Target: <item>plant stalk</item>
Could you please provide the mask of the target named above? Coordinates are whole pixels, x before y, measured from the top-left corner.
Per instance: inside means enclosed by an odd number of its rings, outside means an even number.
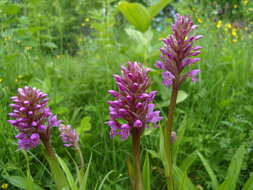
[[[75,147],[77,152],[78,152],[80,159],[80,168],[83,169],[84,169],[84,160],[80,147],[78,143],[75,145]]]
[[[170,141],[173,126],[174,112],[175,112],[177,96],[178,92],[178,88],[174,86],[173,85],[172,92],[172,93],[168,110],[168,121],[167,126],[164,127],[164,144],[166,159],[167,164],[167,168],[164,168],[168,171],[166,171],[167,183],[167,189],[170,190],[174,190],[173,177],[173,170],[172,151],[172,146],[171,139]]]
[[[136,129],[135,131],[135,128],[132,134],[132,138],[133,156],[133,162],[135,174],[135,179],[134,190],[144,190],[143,176],[142,175],[141,169],[140,152],[140,138],[141,134],[139,130]]]
[[[45,149],[45,156],[49,164],[52,175],[53,178],[56,186],[58,190],[67,189],[68,189],[68,185],[66,177],[62,169],[61,168],[55,153],[54,149],[51,144],[47,138],[42,138],[42,141],[44,145]]]

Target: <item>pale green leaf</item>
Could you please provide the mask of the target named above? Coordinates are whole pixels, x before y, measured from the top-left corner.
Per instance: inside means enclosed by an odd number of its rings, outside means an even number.
[[[151,21],[151,17],[148,10],[142,5],[138,3],[130,3],[126,1],[122,1],[118,4],[118,8],[120,11],[131,24],[138,30],[142,32],[143,32],[147,31],[150,25]]]
[[[176,102],[177,104],[183,102],[188,96],[188,94],[182,90],[179,90],[178,93]]]
[[[155,4],[149,7],[148,9],[151,17],[155,17],[163,8],[171,2],[171,0],[161,0],[159,1]]]
[[[78,134],[81,135],[85,133],[86,132],[90,131],[91,129],[91,125],[90,120],[92,119],[88,116],[86,116],[82,118],[80,125],[77,129]]]

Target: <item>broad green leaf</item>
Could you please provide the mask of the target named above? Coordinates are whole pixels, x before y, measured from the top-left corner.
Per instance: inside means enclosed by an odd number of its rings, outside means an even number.
[[[75,182],[74,178],[71,173],[68,167],[64,161],[58,156],[57,157],[57,158],[67,178],[67,180],[71,189],[72,190],[78,190],[78,188]]]
[[[143,32],[147,31],[150,25],[151,21],[151,17],[148,10],[142,5],[138,3],[130,3],[126,1],[122,1],[118,4],[118,8],[120,11],[133,26],[138,30],[142,32]]]
[[[90,131],[91,129],[91,125],[90,120],[92,119],[88,116],[86,116],[82,118],[80,125],[81,126],[77,128],[77,131],[79,135],[81,135],[85,133],[86,132]]]
[[[148,152],[146,154],[144,163],[143,168],[143,177],[145,190],[151,190],[151,173],[150,164]]]
[[[29,181],[25,178],[20,176],[7,176],[9,177],[5,177],[5,178],[8,182],[14,186],[19,188],[22,189],[29,189],[29,184],[32,185],[34,190],[43,190],[43,188],[42,188],[33,182]]]
[[[90,167],[92,158],[92,154],[91,154],[88,165],[85,172],[84,177],[82,179],[80,187],[80,190],[86,190],[87,183],[89,172]]]
[[[243,161],[246,150],[244,144],[242,144],[237,150],[235,154],[232,159],[228,169],[226,177],[224,181],[217,189],[218,190],[235,190],[236,188],[237,179],[238,179],[242,166]]]
[[[177,104],[183,102],[188,96],[188,94],[182,90],[179,90],[178,93],[176,102]]]
[[[242,190],[252,190],[253,188],[253,176],[252,173],[244,185]]]
[[[180,168],[183,172],[187,173],[188,170],[195,160],[196,160],[197,156],[196,152],[195,151],[193,152],[185,158],[182,162],[180,166]]]
[[[159,1],[155,4],[149,7],[148,9],[151,17],[155,17],[163,8],[171,2],[171,0],[161,0]]]
[[[211,179],[213,189],[216,189],[218,186],[218,182],[216,176],[210,166],[208,162],[200,152],[197,152],[198,156],[200,157],[201,161],[205,168],[208,174]]]

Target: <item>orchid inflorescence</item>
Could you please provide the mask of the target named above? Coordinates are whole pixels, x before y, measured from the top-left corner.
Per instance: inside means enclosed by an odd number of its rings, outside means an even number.
[[[188,77],[192,78],[192,81],[197,81],[196,75],[201,71],[197,68],[185,73],[181,72],[188,66],[201,60],[192,56],[196,56],[202,52],[198,51],[203,47],[197,46],[193,47],[193,43],[203,37],[202,35],[189,35],[193,30],[197,28],[197,25],[194,25],[192,20],[190,16],[181,16],[177,14],[175,23],[172,26],[172,34],[165,38],[163,40],[164,47],[160,49],[161,53],[161,61],[157,61],[156,67],[163,70],[162,76],[163,78],[163,84],[167,87],[171,86],[178,87]]]
[[[150,81],[148,77],[148,73],[150,69],[142,67],[144,66],[139,63],[135,62],[129,62],[127,67],[122,66],[121,76],[115,74],[114,77],[115,81],[118,87],[118,91],[110,90],[108,91],[116,100],[108,102],[110,111],[110,119],[107,123],[111,128],[110,134],[112,137],[116,135],[120,135],[122,139],[127,139],[131,133],[132,129],[139,129],[142,133],[146,127],[147,128],[149,123],[153,123],[156,127],[157,122],[163,118],[159,116],[160,112],[158,111],[154,111],[155,104],[152,103],[153,100],[157,92],[153,91],[148,93],[146,91],[150,85]]]

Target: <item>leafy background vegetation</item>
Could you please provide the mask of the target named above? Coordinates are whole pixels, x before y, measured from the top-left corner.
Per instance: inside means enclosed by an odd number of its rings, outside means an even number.
[[[199,43],[203,47],[201,64],[192,66],[201,68],[200,79],[198,83],[187,82],[183,85],[176,113],[176,132],[179,128],[185,130],[180,139],[180,145],[177,156],[177,164],[186,163],[185,159],[194,153],[189,162],[188,176],[199,189],[213,189],[213,179],[208,171],[208,164],[220,185],[227,176],[227,170],[232,159],[239,147],[244,143],[245,149],[239,177],[236,181],[237,189],[241,189],[253,170],[253,135],[252,131],[253,101],[252,95],[253,91],[252,45],[253,3],[247,0],[241,1],[237,0],[225,1],[190,0],[172,1],[158,14],[151,21],[151,25],[146,33],[141,33],[126,20],[119,10],[117,0],[89,0],[85,1],[75,0],[70,1],[66,0],[32,0],[28,1],[14,0],[10,1],[0,0],[0,7],[0,98],[1,109],[0,120],[0,184],[9,184],[8,189],[17,189],[11,177],[16,176],[26,177],[30,173],[35,183],[46,189],[55,189],[46,162],[41,155],[41,147],[28,152],[29,157],[22,151],[17,151],[17,144],[14,137],[16,133],[15,129],[7,123],[10,101],[9,97],[15,94],[17,88],[25,85],[36,86],[50,95],[50,106],[53,112],[59,115],[60,119],[76,128],[80,134],[80,144],[87,164],[92,153],[88,185],[89,189],[111,189],[122,190],[129,189],[129,181],[125,161],[131,154],[131,140],[123,141],[117,138],[110,140],[109,129],[104,123],[108,118],[108,106],[106,102],[111,98],[107,93],[107,89],[115,89],[112,77],[112,73],[119,73],[120,65],[125,64],[129,61],[139,61],[151,68],[152,88],[159,91],[156,101],[160,110],[166,116],[170,90],[162,86],[159,72],[154,67],[154,63],[159,57],[159,49],[162,38],[168,35],[173,18],[176,12],[183,14],[191,14],[195,22],[199,24],[198,33],[205,36]],[[165,179],[162,173],[162,164],[154,155],[150,154],[152,189],[165,189]],[[159,147],[159,128],[148,132],[142,139],[142,148],[143,162],[146,152],[150,150],[157,151]],[[63,149],[60,139],[56,137],[58,133],[55,129],[53,143],[59,151],[59,155],[71,166],[73,162],[69,159],[77,156],[72,149]],[[150,0],[135,1],[147,7],[155,3]],[[165,120],[160,125],[165,125]]]

